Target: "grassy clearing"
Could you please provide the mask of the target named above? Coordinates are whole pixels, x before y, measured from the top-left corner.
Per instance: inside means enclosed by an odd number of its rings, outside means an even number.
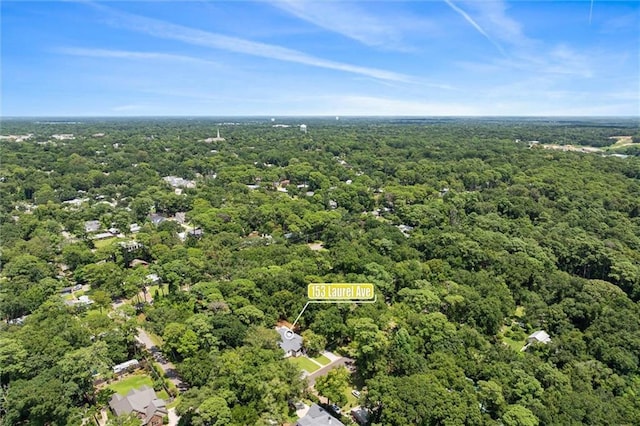
[[[130,390],[139,388],[145,385],[153,388],[153,381],[151,377],[145,374],[136,374],[115,383],[110,384],[108,387],[117,393],[121,395],[126,395]],[[155,392],[159,399],[168,400],[170,395],[164,390]]]
[[[182,397],[181,396],[177,396],[172,402],[167,404],[167,408],[175,408],[180,402]]]
[[[312,359],[324,366],[328,365],[331,362],[330,359],[323,355],[319,355],[321,356],[315,357]]]
[[[311,373],[319,369],[319,367],[307,358],[302,356],[303,357],[292,357],[288,358],[291,362],[300,368],[300,369],[305,370],[309,373]]]
[[[503,335],[502,339],[504,343],[505,343],[515,351],[519,352],[526,343],[527,342],[514,340],[508,337],[504,336]]]
[[[148,293],[151,297],[155,297],[156,291],[158,291],[162,294],[164,295],[168,294],[168,284],[165,284],[161,285],[153,285],[148,287]]]
[[[145,330],[145,331],[148,335],[150,339],[151,339],[155,346],[160,347],[163,345],[163,341],[161,337],[157,335],[146,329]]]
[[[145,374],[136,374],[119,381],[111,384],[107,387],[113,390],[117,393],[121,395],[126,395],[131,389],[135,389],[140,387],[144,385],[151,387],[153,386],[153,382],[151,378]]]
[[[113,238],[108,238],[97,240],[93,240],[93,243],[96,249],[97,249],[109,246],[117,240],[119,239],[115,237],[111,237]]]
[[[345,413],[352,408],[358,405],[358,399],[354,396],[351,393],[353,389],[352,387],[349,387],[345,390],[344,395],[346,396],[347,400],[347,404],[343,407],[341,407]]]
[[[526,336],[523,332],[517,333],[512,333],[512,326],[513,327],[519,327],[513,323],[511,328],[505,325],[501,329],[499,336],[503,342],[515,351],[519,352],[526,343]],[[518,334],[525,337],[520,340]]]

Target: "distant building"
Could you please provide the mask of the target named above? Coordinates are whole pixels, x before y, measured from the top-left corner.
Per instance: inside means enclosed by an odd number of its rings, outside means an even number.
[[[216,138],[213,138],[214,143],[215,142],[224,141],[226,140],[220,136],[220,132],[218,128],[217,130],[217,134]]]
[[[528,344],[535,343],[541,343],[546,344],[551,342],[551,339],[547,332],[543,330],[539,330],[531,334],[527,339]]]
[[[127,251],[130,252],[144,248],[144,246],[142,243],[135,241],[123,241],[119,242],[119,244],[122,249]]]
[[[93,239],[97,240],[110,238],[114,236],[113,235],[111,232],[104,232],[102,233],[94,234],[92,238]]]
[[[136,233],[140,231],[141,227],[136,223],[134,223],[129,225],[129,229],[131,233]]]
[[[94,301],[89,298],[89,297],[85,295],[80,295],[77,299],[65,300],[65,304],[66,304],[70,306],[86,306],[90,305],[94,303]]]
[[[87,198],[75,198],[75,199],[63,201],[63,204],[67,204],[72,206],[74,207],[78,207],[84,203],[88,202],[90,200]]]
[[[203,140],[203,142],[209,143],[214,142],[220,142],[225,141],[225,138],[222,137],[221,138],[219,129],[217,129],[217,136],[214,138],[210,138],[212,137]]]
[[[334,417],[327,411],[318,405],[316,404],[312,404],[306,415],[298,420],[295,424],[295,426],[344,426],[344,424]]]
[[[153,213],[150,215],[150,219],[153,224],[157,226],[158,225],[167,220],[167,218],[163,215],[155,213]]]
[[[7,324],[12,325],[23,325],[25,320],[29,315],[24,315],[22,316],[17,318],[11,319],[7,321]]]
[[[34,135],[32,134],[28,134],[26,135],[0,135],[0,140],[6,140],[18,142],[22,142],[29,139]]]
[[[153,273],[151,274],[149,274],[145,277],[147,281],[153,284],[156,284],[160,282],[161,280],[159,276],[157,274]]]
[[[102,226],[101,222],[98,220],[89,220],[91,221],[86,221],[84,224],[85,232],[89,233],[96,232],[100,230]]]
[[[53,139],[60,140],[71,140],[75,139],[74,135],[72,134],[55,134],[51,136]]]
[[[396,226],[405,237],[409,237],[409,233],[415,229],[411,226],[403,224],[399,225]]]
[[[199,228],[194,228],[196,229],[189,230],[187,233],[188,236],[195,238],[200,238],[204,235],[204,231],[203,230]]]
[[[186,213],[184,212],[176,212],[174,216],[175,221],[179,224],[185,224],[186,222]]]
[[[162,178],[166,182],[171,186],[175,188],[194,188],[197,186],[196,185],[195,181],[185,179],[180,177],[172,176],[166,176]]]
[[[306,135],[307,131],[307,126],[306,124],[302,124],[301,126],[300,124],[300,131],[304,132]]]

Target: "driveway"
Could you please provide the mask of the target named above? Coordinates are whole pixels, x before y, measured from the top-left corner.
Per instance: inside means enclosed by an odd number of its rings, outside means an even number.
[[[174,365],[165,358],[160,350],[153,342],[148,334],[142,328],[137,328],[138,334],[135,339],[147,348],[146,349],[152,354],[154,359],[161,367],[169,380],[177,387],[180,392],[187,390],[187,385],[182,381],[178,375]]]
[[[345,357],[336,357],[331,363],[320,369],[306,376],[309,384],[309,389],[315,385],[315,381],[318,377],[326,375],[329,371],[335,368],[342,366],[346,366],[352,363],[353,361],[352,359]]]
[[[168,417],[169,421],[168,422],[168,426],[177,426],[180,419],[180,416],[176,415],[175,408],[170,408],[172,409],[168,409]]]

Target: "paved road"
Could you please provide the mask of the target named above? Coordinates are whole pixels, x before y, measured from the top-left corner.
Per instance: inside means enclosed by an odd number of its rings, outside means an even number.
[[[169,420],[168,422],[168,426],[177,426],[180,419],[180,416],[176,415],[175,408],[171,408],[169,409],[168,410],[168,416]]]
[[[349,358],[345,357],[340,357],[324,367],[306,376],[309,384],[309,389],[315,385],[315,381],[318,377],[326,375],[331,369],[337,368],[341,366],[345,366],[353,362],[353,360]]]
[[[147,348],[154,358],[156,362],[160,365],[169,380],[182,392],[187,390],[187,385],[182,381],[178,375],[174,365],[165,358],[160,350],[153,342],[148,334],[142,328],[137,328],[138,334],[136,339]]]

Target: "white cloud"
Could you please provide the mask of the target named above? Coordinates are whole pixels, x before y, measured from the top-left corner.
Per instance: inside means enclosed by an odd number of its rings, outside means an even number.
[[[521,24],[507,15],[507,4],[503,0],[483,1],[469,1],[464,3],[473,14],[466,12],[448,0],[444,0],[450,7],[463,16],[465,20],[493,44],[502,53],[502,57],[491,60],[487,66],[493,68],[498,71],[505,68],[527,72],[531,71],[539,73],[563,76],[574,76],[584,78],[594,77],[593,62],[590,58],[594,52],[587,53],[581,53],[567,44],[559,43],[551,45],[540,40],[533,39],[524,34]]]
[[[452,8],[455,12],[459,14],[472,26],[491,43],[503,54],[507,54],[504,49],[493,37],[489,35],[485,29],[478,24],[469,14],[449,0],[444,0],[446,4]]]
[[[129,30],[144,33],[159,38],[175,40],[198,46],[278,60],[372,77],[377,79],[401,82],[412,82],[413,78],[407,75],[385,70],[355,65],[319,58],[293,49],[271,44],[262,43],[191,28],[154,19],[117,11],[102,5],[93,4],[93,6],[110,14],[111,18],[110,23],[115,26],[123,27]]]
[[[142,52],[119,50],[88,48],[62,47],[54,50],[56,52],[67,55],[86,57],[109,58],[123,59],[144,60],[162,60],[186,62],[194,62],[218,66],[219,64],[213,61],[204,60],[199,58],[189,56],[155,52]]]
[[[401,42],[401,35],[395,26],[390,24],[388,19],[383,20],[370,14],[364,9],[353,3],[319,1],[315,0],[276,0],[271,4],[301,19],[320,27],[358,41],[366,45],[401,50],[405,50]]]
[[[476,12],[474,15],[476,21],[480,23],[486,31],[490,34],[492,38],[500,40],[504,43],[515,46],[522,47],[533,44],[533,40],[530,39],[523,33],[521,24],[507,14],[508,8],[506,2],[499,0],[489,0],[487,1],[474,1],[465,3],[472,11]]]

